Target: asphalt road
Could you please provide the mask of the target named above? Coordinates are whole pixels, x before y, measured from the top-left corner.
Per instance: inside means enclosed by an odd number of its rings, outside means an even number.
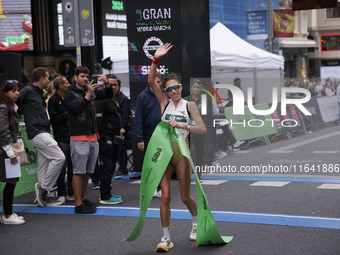
[[[339,242],[340,216],[339,199],[340,179],[334,169],[333,173],[323,172],[319,173],[303,170],[302,173],[247,174],[239,172],[233,173],[203,174],[203,186],[220,235],[235,236],[228,245],[197,246],[196,242],[189,241],[191,221],[185,206],[180,201],[179,185],[176,179],[171,182],[172,196],[171,209],[178,209],[172,212],[173,217],[170,224],[170,232],[174,246],[168,253],[173,254],[324,254],[340,254]],[[0,225],[1,254],[153,254],[162,234],[158,210],[160,202],[160,198],[154,198],[151,202],[144,229],[140,237],[135,242],[123,242],[122,240],[130,235],[137,221],[139,201],[139,186],[137,179],[113,179],[113,193],[122,195],[124,202],[119,206],[100,206],[94,215],[75,215],[72,203],[68,202],[63,206],[55,208],[39,208],[34,205],[34,195],[30,194],[15,200],[14,211],[25,217],[26,224],[21,226]],[[284,138],[273,141],[271,145],[256,144],[218,161],[221,166],[231,165],[239,169],[243,166],[262,166],[270,164],[274,166],[287,165],[314,165],[339,165],[339,125],[319,129],[310,134],[304,135],[300,134],[290,140]],[[98,202],[99,192],[89,184],[87,195],[90,200]],[[191,186],[192,195],[196,197],[195,185]]]

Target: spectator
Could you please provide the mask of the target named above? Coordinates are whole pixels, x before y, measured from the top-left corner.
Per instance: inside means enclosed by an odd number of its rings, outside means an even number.
[[[318,97],[323,95],[324,90],[324,86],[321,84],[321,80],[322,79],[318,78],[316,79],[316,83],[313,88],[314,92],[314,95],[318,96]]]
[[[96,116],[98,131],[100,137],[99,142],[100,174],[100,197],[99,202],[102,204],[110,205],[122,203],[122,198],[118,195],[113,195],[111,192],[111,183],[113,175],[115,171],[119,149],[120,134],[121,120],[121,113],[118,101],[114,95],[110,98],[96,101]],[[110,74],[106,76],[112,81],[115,76]]]
[[[45,68],[39,67],[33,70],[32,74],[33,84],[29,84],[22,89],[21,94],[23,105],[23,112],[26,126],[26,130],[28,138],[36,148],[38,157],[38,183],[35,184],[35,189],[37,201],[37,205],[42,207],[49,206],[56,206],[62,204],[62,202],[58,200],[53,200],[48,197],[47,194],[52,188],[59,176],[60,172],[65,160],[65,156],[50,133],[50,122],[48,113],[46,109],[46,104],[43,97],[43,89],[46,89],[50,81],[48,80],[49,74]]]
[[[95,73],[90,77],[90,81],[92,81],[93,76],[98,76],[102,74],[103,74],[102,67],[100,63],[95,63],[94,65],[94,69]],[[98,81],[98,89],[104,89],[103,84],[103,82],[102,81]]]
[[[52,95],[54,95],[56,91],[55,87],[54,89],[53,81],[52,81],[48,84],[46,92],[44,93],[44,97],[46,105],[46,109],[48,109],[48,105],[49,99],[50,99]]]
[[[64,75],[70,84],[72,83],[73,72],[70,68],[70,64],[69,63],[65,63],[65,67],[64,70],[61,70],[61,74]]]
[[[325,85],[325,89],[324,92],[326,96],[331,96],[335,95],[335,92],[332,86],[332,82],[329,80],[327,80]]]
[[[113,95],[112,89],[106,79],[105,75],[102,75],[97,79],[105,82],[106,90],[96,90],[98,86],[95,84],[89,83],[89,69],[84,66],[79,66],[75,68],[75,84],[71,86],[65,94],[64,101],[68,113],[70,136],[70,143],[71,157],[73,165],[73,187],[75,198],[75,213],[81,213],[86,214],[93,213],[97,210],[97,205],[86,198],[86,191],[89,177],[94,171],[99,151],[97,126],[95,114],[95,106],[94,99],[99,100],[112,97]]]
[[[19,123],[18,118],[21,113],[20,84],[15,80],[5,80],[0,87],[0,159],[0,182],[6,182],[3,192],[3,213],[0,219],[1,223],[6,224],[17,225],[24,224],[25,222],[24,218],[13,212],[13,207],[14,191],[18,178],[6,178],[5,165],[5,159],[9,158],[12,165],[19,164],[17,157],[13,151],[12,144],[17,142],[17,136],[19,129]]]
[[[65,204],[65,200],[73,201],[74,199],[73,187],[72,186],[73,170],[70,151],[70,140],[68,120],[66,107],[64,103],[64,96],[70,85],[68,81],[65,76],[60,75],[55,78],[53,83],[55,88],[56,92],[50,99],[50,103],[48,109],[52,126],[54,137],[65,156],[66,160],[62,168],[57,181],[58,192],[59,200]],[[66,166],[67,168],[67,189],[65,184]]]
[[[137,141],[137,146],[140,151],[146,152],[148,144],[155,129],[161,120],[161,109],[159,104],[150,86],[148,84],[147,88],[140,93],[137,99],[136,108],[135,120],[134,122],[135,126],[135,130]],[[162,87],[162,78],[161,74],[157,72],[156,77],[156,83],[160,86],[163,93],[168,96],[165,91]],[[159,186],[155,192],[154,196],[161,197],[161,190]]]
[[[113,91],[117,99],[118,99],[119,105],[122,111],[121,120],[121,125],[120,134],[124,136],[125,138],[120,145],[119,152],[119,156],[118,160],[119,168],[117,172],[116,171],[116,175],[124,175],[128,174],[127,165],[127,140],[130,139],[130,127],[129,129],[130,121],[130,101],[127,96],[123,93],[121,91],[121,84],[120,80],[117,80],[117,78],[112,78],[108,78],[110,84],[113,84]]]

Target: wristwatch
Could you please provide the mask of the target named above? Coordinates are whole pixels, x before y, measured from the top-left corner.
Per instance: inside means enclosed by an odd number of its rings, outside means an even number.
[[[183,124],[183,129],[186,130],[188,125],[187,124]]]

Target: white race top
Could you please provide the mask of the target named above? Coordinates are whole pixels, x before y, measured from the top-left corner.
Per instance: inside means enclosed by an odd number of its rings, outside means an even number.
[[[191,125],[191,120],[189,116],[187,105],[188,101],[181,99],[178,104],[177,108],[175,108],[175,106],[172,100],[170,99],[169,98],[169,102],[167,106],[166,106],[161,118],[162,122],[164,120],[176,120],[176,121],[184,124]],[[179,130],[183,137],[185,138],[189,135],[189,131],[179,128]]]

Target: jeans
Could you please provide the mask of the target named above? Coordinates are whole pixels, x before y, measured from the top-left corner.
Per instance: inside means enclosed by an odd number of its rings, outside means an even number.
[[[117,157],[119,150],[119,145],[113,144],[113,136],[109,135],[105,136],[107,137],[102,137],[99,141],[99,156],[101,164],[100,165],[100,187],[101,199],[103,200],[107,200],[111,198],[112,197],[111,192],[111,181],[116,167]]]
[[[64,154],[59,147],[57,143],[53,138],[51,134],[47,133],[40,133],[30,140],[35,147],[37,151],[38,159],[38,174],[37,172],[38,181],[41,185],[44,190],[49,191],[52,189],[54,184],[57,180],[60,172],[65,162],[65,158]]]
[[[126,139],[122,141],[122,142],[119,146],[119,155],[118,159],[119,169],[120,170],[124,172],[127,172],[127,143],[130,142]]]
[[[235,144],[237,141],[230,129],[228,125],[224,125],[226,126],[220,126],[220,127],[223,131],[223,148],[220,149],[227,152],[228,148],[229,141],[231,145]]]
[[[70,143],[68,142],[58,142],[58,145],[64,154],[66,158],[66,160],[62,168],[57,181],[58,191],[58,196],[65,196],[65,198],[68,194],[70,196],[74,195],[73,190],[72,184],[73,172],[73,167],[71,159],[70,148]],[[65,180],[66,170],[66,166],[67,168],[67,188],[66,190]]]

